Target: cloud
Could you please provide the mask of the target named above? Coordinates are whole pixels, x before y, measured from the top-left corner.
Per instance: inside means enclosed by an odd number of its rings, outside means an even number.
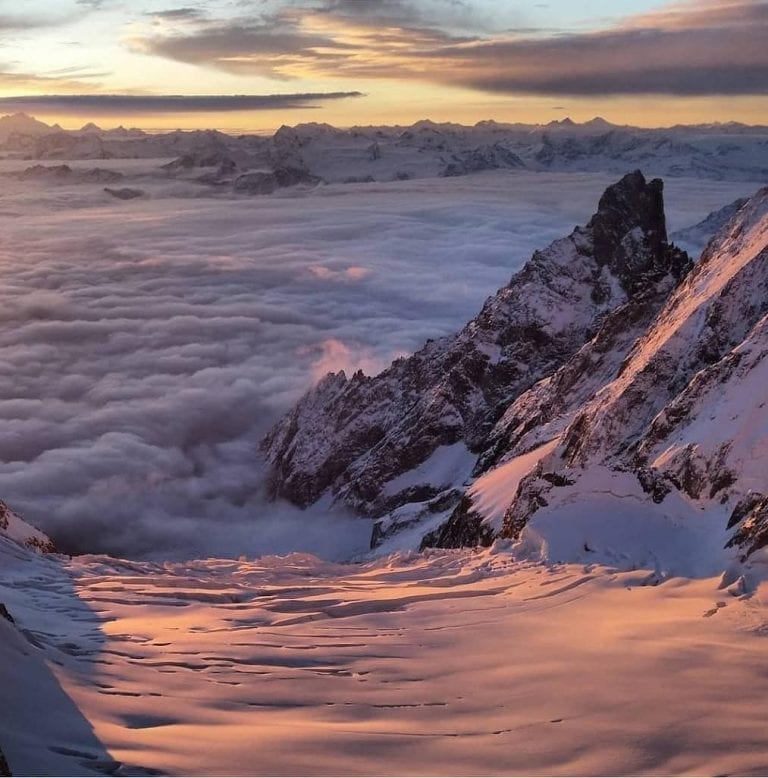
[[[204,14],[200,9],[191,7],[179,7],[177,8],[147,12],[147,16],[165,21],[177,21],[195,20],[200,19]]]
[[[673,4],[653,13],[629,17],[620,25],[601,30],[568,34],[535,34],[520,27],[507,34],[458,33],[454,27],[440,27],[438,14],[413,3],[385,4],[329,0],[319,5],[292,6],[260,19],[205,23],[187,32],[149,36],[135,42],[142,50],[165,57],[240,73],[251,72],[279,78],[323,77],[408,79],[458,85],[492,92],[545,95],[604,95],[637,94],[702,95],[765,95],[768,78],[768,3],[763,0],[714,0]]]
[[[357,344],[347,344],[336,338],[330,338],[323,341],[312,350],[321,352],[312,364],[312,375],[313,381],[317,382],[329,373],[336,373],[343,370],[350,377],[356,370],[361,370],[368,375],[375,375],[386,367],[396,355],[390,355],[390,359],[384,360],[375,358],[369,348],[361,347]],[[302,354],[307,352],[302,350]]]
[[[353,282],[362,280],[371,274],[371,269],[369,268],[353,265],[340,270],[327,267],[323,265],[310,266],[309,271],[319,278],[330,280],[337,280]]]
[[[54,28],[81,19],[105,5],[105,0],[59,0],[54,4],[41,2],[37,0],[25,0],[25,3],[11,2],[0,4],[0,30],[15,32],[43,28]]]
[[[269,553],[297,548],[339,557],[365,548],[370,526],[329,509],[307,513],[264,502],[257,446],[262,435],[324,370],[378,369],[395,357],[462,325],[532,252],[586,219],[611,175],[497,175],[316,188],[305,195],[293,193],[251,199],[200,196],[199,188],[150,175],[152,162],[98,162],[139,176],[148,198],[119,204],[94,185],[49,185],[15,181],[5,192],[0,231],[0,496],[68,548],[156,558]],[[679,180],[667,201],[687,204],[685,227],[742,192],[733,184],[706,185]],[[4,161],[4,170],[28,162]]]
[[[404,36],[410,44],[441,45],[454,39],[438,29],[399,25],[415,23],[419,17],[408,3],[384,3],[354,2],[327,2],[307,7],[300,4],[283,6],[270,13],[252,13],[241,18],[222,20],[203,18],[197,24],[183,30],[174,29],[131,38],[127,43],[135,51],[192,64],[208,66],[236,74],[253,73],[277,79],[290,79],[313,74],[329,75],[344,71],[367,53],[375,57],[379,48],[402,44]]]
[[[9,64],[0,62],[0,87],[12,90],[28,89],[33,90],[73,90],[93,88],[93,82],[89,83],[81,79],[90,79],[104,75],[103,73],[98,73],[78,68],[66,68],[59,71],[46,74],[22,72]],[[12,105],[13,98],[9,98],[9,104]]]
[[[65,111],[69,113],[98,113],[102,115],[149,114],[241,111],[307,108],[319,107],[315,103],[326,101],[360,97],[362,92],[346,92],[306,93],[259,95],[126,95],[80,94],[35,95],[0,97],[0,110],[33,112]]]

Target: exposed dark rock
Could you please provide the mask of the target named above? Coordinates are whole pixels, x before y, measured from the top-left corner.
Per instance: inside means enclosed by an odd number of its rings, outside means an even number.
[[[113,189],[115,188],[105,187],[104,191],[114,197],[121,200],[129,200],[139,198],[145,195],[144,191],[139,189],[127,188]]]
[[[670,492],[672,487],[667,479],[657,471],[646,467],[638,467],[636,474],[643,490],[650,495],[654,503],[661,503]]]
[[[275,177],[271,172],[265,171],[254,171],[245,173],[236,178],[233,184],[233,190],[238,193],[253,195],[270,194],[276,190],[277,184]]]
[[[483,546],[488,546],[492,543],[495,533],[493,529],[484,524],[483,517],[472,508],[471,498],[464,496],[454,510],[449,519],[437,529],[425,535],[420,546],[420,550],[430,547],[457,548],[476,545]]]
[[[236,178],[233,185],[234,192],[252,195],[270,194],[280,188],[294,186],[300,184],[309,184],[314,185],[322,181],[318,178],[299,168],[282,167],[269,171],[255,171],[244,173]]]
[[[0,776],[6,777],[9,776],[13,776],[9,766],[7,761],[1,749],[0,752]]]
[[[667,243],[660,181],[647,183],[639,171],[626,176],[603,195],[598,212],[586,226],[537,253],[509,283],[486,302],[478,316],[454,336],[430,342],[408,359],[400,359],[374,379],[357,372],[350,380],[342,373],[328,375],[269,433],[262,444],[270,470],[270,493],[306,507],[329,489],[335,497],[367,515],[382,516],[407,503],[423,501],[447,485],[424,481],[396,494],[385,493],[384,486],[394,478],[421,465],[440,447],[462,442],[472,451],[485,454],[480,460],[490,464],[509,448],[510,434],[518,443],[521,437],[511,424],[489,441],[489,432],[511,404],[537,382],[559,369],[589,341],[595,340],[571,372],[557,377],[565,396],[584,374],[597,372],[594,367],[617,342],[627,351],[632,339],[621,339],[624,329],[644,326],[691,265],[686,255]],[[459,505],[450,527],[429,542],[479,542],[487,539],[478,521]],[[519,423],[531,428],[556,414],[556,397]],[[605,368],[609,379],[618,362]]]
[[[11,623],[15,623],[14,619],[8,610],[4,603],[0,603],[0,616]]]
[[[758,492],[751,492],[738,502],[733,511],[726,528],[738,527],[736,531],[728,542],[726,547],[740,547],[744,552],[742,559],[746,559],[752,553],[768,545],[768,497]]]
[[[404,530],[420,524],[432,518],[437,514],[444,514],[458,504],[463,495],[461,489],[449,489],[423,502],[406,504],[402,510],[394,509],[383,518],[375,522],[373,526],[369,548],[374,549],[393,536]]]

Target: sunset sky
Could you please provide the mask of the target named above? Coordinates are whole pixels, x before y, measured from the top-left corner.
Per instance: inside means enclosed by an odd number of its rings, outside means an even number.
[[[71,128],[92,120],[107,126],[122,124],[150,127],[215,127],[234,130],[269,130],[287,122],[322,121],[337,125],[410,123],[422,118],[469,123],[488,118],[504,121],[544,122],[569,116],[582,121],[599,114],[614,122],[650,125],[734,120],[768,124],[768,3],[764,0],[698,0],[668,3],[651,0],[544,0],[536,3],[511,0],[55,0],[0,0],[0,113],[22,110]]]

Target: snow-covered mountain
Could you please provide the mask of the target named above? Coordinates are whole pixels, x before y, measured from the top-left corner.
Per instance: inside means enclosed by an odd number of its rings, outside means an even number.
[[[0,116],[0,143],[6,142],[10,136],[15,134],[20,136],[35,137],[45,135],[61,129],[57,126],[50,126],[24,113],[17,113],[9,115]]]
[[[654,554],[694,531],[702,560],[720,559],[726,544],[747,554],[768,543],[767,416],[761,392],[765,369],[768,301],[768,188],[737,208],[691,272],[688,257],[666,241],[660,180],[648,183],[638,171],[606,190],[591,223],[535,255],[459,334],[434,342],[375,377],[329,375],[265,438],[273,494],[303,505],[328,496],[378,520],[373,544],[458,546],[489,543],[499,535],[558,558],[587,557],[628,543]]]
[[[616,548],[646,548],[649,560],[664,567],[683,552],[704,567],[724,558],[723,546],[734,548],[744,557],[768,543],[766,520],[766,414],[762,388],[768,366],[765,317],[768,307],[768,189],[763,189],[743,205],[710,243],[699,262],[644,331],[628,332],[630,349],[604,350],[599,334],[559,370],[516,400],[489,437],[490,451],[502,456],[481,456],[464,510],[458,510],[425,542],[450,545],[488,541],[497,534],[517,540],[552,558],[615,560]],[[514,482],[502,473],[519,469],[532,450],[540,454]],[[493,489],[503,519],[484,508]]]
[[[602,349],[630,348],[627,329],[644,327],[691,265],[688,257],[667,242],[661,180],[647,182],[638,170],[607,189],[590,223],[534,255],[521,271],[486,303],[478,316],[456,335],[427,343],[422,349],[371,379],[358,372],[350,378],[341,373],[327,375],[268,435],[264,443],[272,494],[305,506],[328,494],[367,515],[387,517],[379,527],[378,538],[428,517],[433,525],[462,498],[458,486],[472,471],[477,454],[489,459],[489,434],[511,403],[541,379],[550,375],[595,336]]]
[[[43,552],[53,552],[55,548],[53,543],[44,533],[28,524],[0,499],[0,535],[26,547]]]
[[[354,127],[342,130],[320,122],[281,127],[272,137],[253,135],[232,136],[216,131],[180,131],[152,134],[120,127],[107,131],[91,123],[71,132],[47,125],[23,114],[0,118],[0,153],[38,160],[176,158],[176,165],[165,169],[166,174],[187,177],[208,185],[232,185],[240,175],[249,175],[236,191],[259,194],[294,183],[351,183],[460,175],[498,169],[513,170],[622,173],[631,168],[652,166],[654,174],[728,180],[763,181],[768,175],[768,128],[731,124],[652,129],[613,125],[599,117],[580,125],[568,119],[542,125],[508,124],[486,121],[470,126],[422,120],[410,126]],[[278,172],[278,180],[263,182],[264,173]]]
[[[506,512],[502,534],[516,538],[535,530],[542,515],[554,517],[565,500],[571,507],[577,494],[583,516],[602,512],[590,502],[606,503],[606,495],[622,493],[611,486],[618,480],[633,494],[628,499],[641,501],[649,513],[662,512],[673,504],[678,521],[713,525],[712,535],[747,555],[766,544],[765,481],[768,454],[765,447],[767,418],[762,388],[768,366],[765,317],[768,312],[768,189],[763,189],[741,208],[706,249],[694,271],[674,293],[646,332],[637,340],[616,375],[582,405],[535,473],[525,478]],[[611,510],[619,516],[628,498],[610,498]]]

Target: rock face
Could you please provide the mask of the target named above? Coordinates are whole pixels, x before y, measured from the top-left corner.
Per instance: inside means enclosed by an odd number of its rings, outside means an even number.
[[[25,522],[0,499],[0,533],[14,541],[28,547],[44,553],[54,553],[56,549],[52,541],[43,533]]]
[[[262,446],[269,468],[271,494],[305,507],[327,494],[366,515],[383,518],[375,536],[378,542],[407,525],[443,521],[462,499],[462,484],[475,466],[476,475],[499,461],[516,446],[535,445],[534,439],[525,440],[535,426],[547,423],[558,429],[564,427],[580,400],[592,393],[596,382],[610,378],[633,343],[633,333],[640,333],[690,268],[689,258],[667,242],[661,180],[647,182],[638,170],[607,189],[591,222],[535,254],[519,273],[486,302],[479,314],[456,335],[429,342],[410,358],[400,359],[378,376],[329,374],[267,435]],[[470,541],[472,533],[461,532],[462,541]],[[570,371],[557,372],[573,359]],[[521,398],[534,387],[535,395]]]
[[[557,508],[578,492],[585,506],[598,504],[597,491],[622,472],[625,484],[638,486],[631,499],[645,501],[649,513],[675,503],[675,514],[713,518],[729,547],[741,549],[744,558],[768,543],[768,506],[766,480],[768,469],[768,416],[764,394],[768,368],[768,189],[763,190],[741,207],[708,246],[696,268],[679,287],[631,349],[614,378],[598,387],[580,406],[567,427],[557,435],[557,448],[521,483],[506,512],[502,534],[518,539],[545,514],[557,515]]]

